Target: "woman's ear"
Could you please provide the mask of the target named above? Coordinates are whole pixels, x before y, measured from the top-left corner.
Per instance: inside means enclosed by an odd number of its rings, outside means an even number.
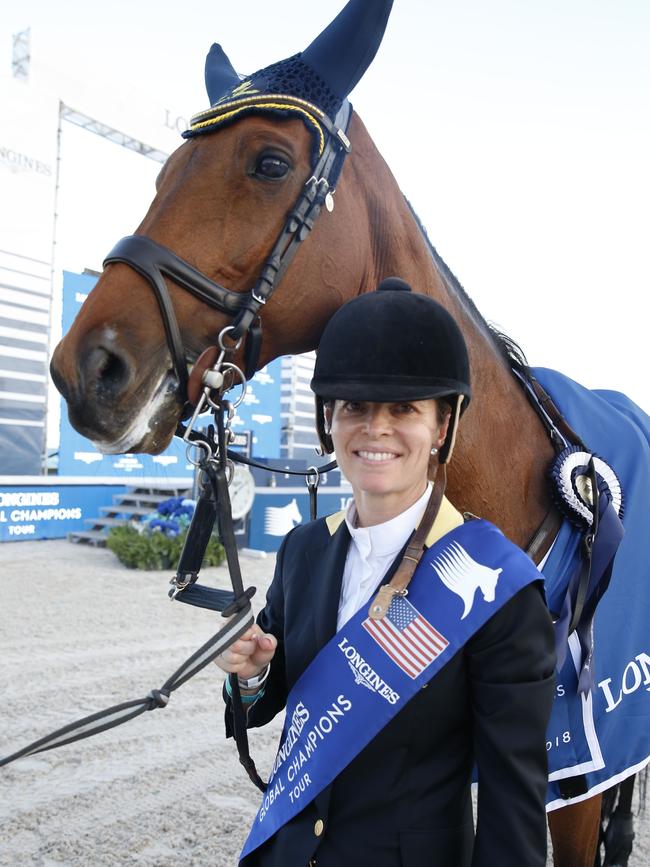
[[[440,449],[445,442],[451,417],[451,409],[445,401],[442,406],[443,417],[439,427],[438,434],[434,440],[433,445]]]

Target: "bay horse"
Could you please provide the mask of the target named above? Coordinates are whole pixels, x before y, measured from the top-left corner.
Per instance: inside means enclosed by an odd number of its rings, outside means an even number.
[[[386,276],[397,275],[444,305],[461,325],[468,347],[473,378],[473,406],[461,425],[449,476],[450,497],[459,507],[494,522],[514,542],[524,548],[548,515],[555,530],[562,520],[554,511],[544,473],[556,453],[548,434],[513,374],[510,345],[491,330],[465,291],[431,245],[359,116],[352,112],[344,134],[353,149],[344,164],[334,195],[262,310],[263,335],[253,366],[258,368],[280,355],[301,353],[316,348],[325,322],[346,300],[377,285]],[[300,116],[295,98],[291,115],[287,103],[248,111],[212,128],[209,135],[193,134],[168,160],[157,179],[157,193],[135,235],[170,251],[212,282],[244,297],[250,291],[314,170],[314,129]],[[159,300],[143,270],[113,256],[52,358],[50,373],[67,402],[71,424],[106,453],[138,452],[159,453],[168,445],[182,416],[187,395],[169,329],[161,323]],[[195,362],[230,322],[237,306],[229,313],[210,307],[177,276],[165,280],[178,330],[176,341],[188,363]],[[593,867],[602,798],[598,795],[549,813],[556,867]],[[216,84],[216,104],[237,105],[257,92],[255,76],[242,83],[233,71],[223,98]],[[220,47],[212,47],[220,88],[229,65]],[[391,3],[371,4],[386,20]],[[351,0],[343,12],[364,3]],[[243,349],[232,355],[241,366]],[[551,537],[536,554],[541,559]],[[211,121],[208,112],[196,125]]]

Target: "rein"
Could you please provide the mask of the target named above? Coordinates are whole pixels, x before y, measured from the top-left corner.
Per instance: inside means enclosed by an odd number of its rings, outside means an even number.
[[[122,724],[148,711],[166,707],[172,693],[210,663],[255,623],[250,601],[256,592],[254,586],[244,589],[235,538],[228,486],[234,468],[233,460],[266,469],[270,468],[229,450],[226,445],[230,437],[230,423],[234,415],[232,404],[224,400],[220,406],[212,401],[216,426],[211,426],[207,436],[194,432],[189,437],[190,446],[197,446],[205,455],[198,461],[192,461],[199,470],[199,496],[180,558],[176,574],[171,580],[170,599],[217,611],[227,620],[224,626],[183,663],[158,689],[152,689],[145,697],[120,703],[64,726],[11,754],[0,758],[0,768],[18,759],[84,739]],[[196,582],[215,523],[225,550],[232,591],[208,587]],[[245,723],[245,714],[237,686],[233,690],[236,724],[236,738],[241,762],[256,786],[263,785],[249,756]],[[306,476],[309,493],[311,518],[316,519],[316,496],[321,473],[337,467],[335,460],[321,467],[311,467],[302,473],[277,466],[277,471]]]

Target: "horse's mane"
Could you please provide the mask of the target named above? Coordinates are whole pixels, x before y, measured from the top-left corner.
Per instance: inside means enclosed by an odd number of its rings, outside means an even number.
[[[437,270],[450,289],[461,298],[464,304],[478,324],[482,327],[501,356],[511,369],[519,373],[530,382],[532,374],[524,352],[517,342],[485,319],[458,279],[449,267],[430,240],[426,229],[410,202],[405,196],[406,202],[417,225],[427,245]]]

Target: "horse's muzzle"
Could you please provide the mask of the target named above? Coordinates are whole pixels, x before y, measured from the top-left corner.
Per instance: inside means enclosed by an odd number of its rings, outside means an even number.
[[[155,378],[138,376],[139,369],[131,355],[121,349],[109,331],[103,330],[85,338],[82,349],[67,345],[65,338],[57,347],[52,358],[50,370],[55,385],[67,402],[70,422],[77,431],[91,440],[107,452],[141,450],[156,452],[171,439],[181,408],[176,377],[168,370],[169,358],[146,367],[159,372]]]

